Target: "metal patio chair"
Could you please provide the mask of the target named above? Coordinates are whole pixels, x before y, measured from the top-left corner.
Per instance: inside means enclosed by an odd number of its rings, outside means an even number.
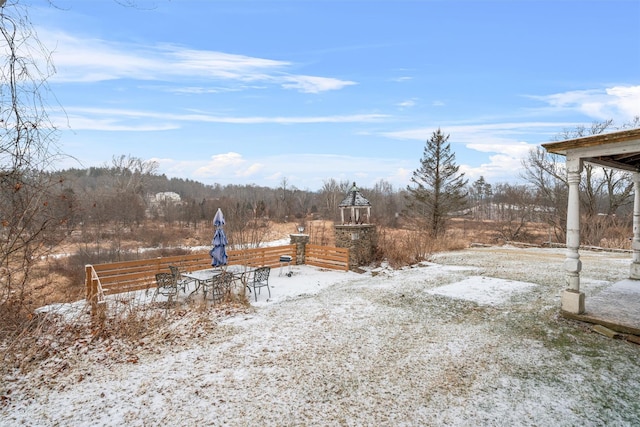
[[[202,284],[204,296],[205,300],[207,296],[207,293],[211,292],[213,302],[217,303],[223,301],[226,297],[230,295],[233,283],[236,279],[232,273],[224,271],[214,276],[210,281],[207,281]]]
[[[158,294],[162,295],[167,297],[169,302],[172,302],[173,298],[177,297],[178,291],[177,283],[174,277],[171,273],[162,272],[155,275],[156,279],[156,289],[152,298],[154,302]]]
[[[269,298],[271,297],[270,293],[270,289],[268,281],[271,268],[267,266],[255,269],[250,276],[248,281],[246,285],[249,289],[250,293],[252,287],[254,295],[256,303],[257,301],[257,295],[262,287],[267,287]]]
[[[180,290],[181,289],[185,294],[188,284],[195,281],[195,279],[184,278],[181,274],[181,273],[178,267],[174,266],[169,266],[171,273],[176,281],[177,288]]]

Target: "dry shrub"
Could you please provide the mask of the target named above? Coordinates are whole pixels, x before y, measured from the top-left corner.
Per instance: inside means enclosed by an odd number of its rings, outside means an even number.
[[[380,228],[378,232],[377,261],[386,260],[392,267],[396,268],[417,263],[428,259],[430,255],[436,252],[459,250],[469,247],[469,241],[465,238],[461,236],[459,230],[454,229],[447,232],[445,236],[438,238],[431,237],[428,232],[421,230],[400,229]]]
[[[246,312],[249,308],[248,300],[240,295],[234,296],[222,303],[213,304],[199,297],[177,302],[156,301],[150,304],[144,292],[118,295],[107,303],[105,315],[101,318],[97,316],[92,319],[88,305],[82,304],[73,305],[76,310],[58,314],[53,312],[33,314],[18,327],[4,331],[0,339],[0,371],[7,373],[11,371],[24,373],[45,364],[57,364],[62,369],[67,369],[75,357],[82,357],[90,348],[101,347],[103,357],[117,362],[136,363],[140,347],[155,348],[156,345],[174,341],[187,341],[201,336],[216,326],[218,318]],[[179,334],[175,331],[182,322]]]
[[[30,308],[24,305],[19,298],[13,297],[15,298],[10,298],[2,304],[0,304],[0,340],[13,335],[22,330],[29,325],[32,318],[32,312]]]
[[[184,310],[179,305],[166,302],[158,302],[145,307],[141,305],[122,300],[118,300],[109,310],[109,315],[101,322],[94,322],[92,326],[92,335],[102,337],[111,337],[133,341],[137,341],[159,329],[173,311]]]
[[[631,224],[615,216],[599,215],[589,219],[583,219],[581,225],[581,235],[582,243],[587,245],[598,246],[606,248],[625,249],[630,249],[630,238],[633,234],[632,228]]]
[[[384,259],[394,268],[417,263],[427,258],[429,254],[433,252],[433,241],[425,231],[416,230],[380,228],[378,231],[377,254],[377,259],[380,261]]]
[[[154,333],[167,318],[157,309],[152,315],[147,315],[140,311],[132,311],[126,316],[111,316],[97,327],[88,320],[86,309],[75,317],[68,318],[60,315],[49,313],[36,314],[20,329],[16,329],[12,334],[4,336],[0,342],[0,364],[5,371],[17,370],[22,373],[27,372],[50,360],[62,363],[61,369],[67,368],[74,354],[80,358],[84,348],[102,344],[109,352],[112,347],[104,344],[106,340],[113,342],[120,342],[121,347],[135,348],[142,338]],[[121,351],[117,354],[117,347],[113,357],[128,357],[132,352]]]
[[[28,369],[28,366],[43,360],[51,356],[51,337],[58,336],[62,334],[52,317],[48,316],[32,316],[29,320],[24,322],[21,328],[15,328],[11,331],[5,330],[0,340],[0,368],[5,372],[18,369],[22,372]],[[77,339],[76,334],[72,334],[71,343]],[[75,329],[75,325],[69,325],[69,329]]]

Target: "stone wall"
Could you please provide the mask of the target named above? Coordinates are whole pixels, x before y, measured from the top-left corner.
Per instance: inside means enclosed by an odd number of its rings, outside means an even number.
[[[377,231],[375,225],[367,224],[361,224],[359,225],[334,225],[335,233],[336,247],[349,248],[349,259],[350,268],[354,268],[361,265],[367,265],[372,262],[377,244]]]
[[[306,246],[309,242],[309,235],[303,234],[290,234],[290,243],[296,245],[296,264],[299,265],[305,264]]]

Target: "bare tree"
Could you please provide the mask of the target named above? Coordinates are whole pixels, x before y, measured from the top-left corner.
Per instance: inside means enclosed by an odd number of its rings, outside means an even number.
[[[325,218],[332,219],[337,219],[339,213],[338,206],[345,196],[349,188],[350,184],[348,180],[338,181],[334,178],[323,180],[323,185],[320,191],[323,204],[322,208],[322,212]]]
[[[158,163],[154,161],[145,161],[139,158],[131,156],[119,155],[121,156],[113,156],[112,161],[112,169],[115,182],[115,188],[120,192],[125,192],[137,194],[143,194],[145,182],[149,177],[157,171],[158,167]]]
[[[581,213],[587,220],[583,222],[582,236],[586,243],[598,245],[606,233],[608,226],[617,224],[618,220],[615,216],[621,208],[631,203],[633,187],[630,173],[597,166],[585,162],[580,187]],[[528,158],[523,161],[525,179],[534,186],[546,201],[545,205],[548,209],[547,221],[553,228],[559,241],[563,241],[566,231],[566,207],[567,183],[563,157],[549,154],[541,146],[529,152]],[[615,128],[613,119],[602,122],[595,122],[589,127],[579,126],[571,130],[566,130],[552,140],[559,141],[600,134]],[[640,121],[636,120],[622,127],[628,127]]]
[[[528,186],[522,185],[514,185],[506,183],[497,184],[493,195],[495,207],[496,218],[499,224],[498,229],[503,239],[521,241],[526,240],[530,237],[527,230],[527,225],[535,220],[536,210],[538,203],[534,189]]]
[[[527,158],[523,160],[523,171],[522,176],[537,192],[540,205],[539,209],[541,217],[549,226],[557,242],[564,242],[566,234],[567,193],[566,170],[563,156],[551,154],[541,147],[537,147],[529,151]]]
[[[390,226],[394,227],[398,225],[398,221],[399,213],[403,207],[402,198],[394,189],[391,183],[381,179],[375,183],[373,189],[364,191],[372,206],[372,222],[385,226]]]
[[[0,192],[0,311],[18,313],[24,306],[28,282],[36,259],[63,235],[57,231],[63,221],[64,212],[57,208],[55,201],[63,195],[59,180],[49,173],[60,154],[56,144],[58,133],[47,112],[49,107],[46,96],[50,94],[46,81],[55,71],[48,51],[41,45],[24,8],[17,3],[0,6],[0,32],[2,40],[0,71]]]

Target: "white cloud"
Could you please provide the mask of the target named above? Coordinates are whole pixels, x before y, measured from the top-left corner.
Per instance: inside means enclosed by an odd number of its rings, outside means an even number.
[[[516,158],[524,158],[530,150],[535,147],[535,145],[520,141],[521,142],[505,143],[495,143],[479,144],[471,143],[466,145],[467,148],[477,151],[487,153],[501,153]]]
[[[630,120],[635,116],[640,115],[640,86],[615,86],[610,88],[575,91],[571,91],[542,96],[531,96],[531,98],[539,100],[546,103],[555,110],[564,110],[577,111],[595,120],[604,120],[613,119],[619,122],[624,122]]]
[[[465,173],[467,178],[472,181],[482,176],[486,179],[494,182],[498,181],[513,180],[514,171],[522,169],[522,161],[537,144],[525,141],[525,137],[532,132],[537,134],[548,129],[558,130],[565,126],[570,126],[575,124],[563,123],[537,122],[513,122],[511,123],[499,123],[476,125],[444,125],[441,129],[443,133],[450,135],[449,141],[454,152],[463,151],[455,147],[456,144],[461,145],[466,149],[472,151],[464,156],[456,156],[460,159],[464,158],[469,159],[466,163],[459,161],[460,170]],[[425,143],[438,128],[417,128],[400,131],[384,133],[385,136],[397,139],[419,140]],[[487,156],[483,153],[489,153],[488,162],[471,165],[472,160],[481,158],[486,160]],[[404,179],[408,180],[409,176]]]
[[[616,107],[627,120],[631,119],[640,114],[640,85],[636,86],[618,86],[607,89],[607,94],[615,99],[614,103]]]
[[[558,129],[564,126],[572,126],[576,123],[540,122],[510,122],[506,123],[499,123],[468,125],[444,125],[440,127],[443,133],[450,135],[449,143],[500,144],[508,144],[520,142],[521,140],[520,136],[527,134],[533,130],[539,131],[541,129]],[[398,131],[384,132],[381,135],[389,138],[415,140],[425,141],[431,137],[432,133],[436,131],[438,127],[423,127]]]
[[[346,81],[333,78],[298,75],[292,75],[282,78],[274,78],[275,81],[284,80],[282,87],[289,89],[296,89],[304,93],[317,93],[332,90],[338,90],[348,86],[358,84],[352,81]]]
[[[151,159],[158,162],[161,172],[171,176],[188,177],[207,184],[220,183],[248,184],[255,183],[268,186],[278,186],[283,177],[293,180],[298,188],[319,189],[327,178],[356,180],[360,186],[372,186],[382,178],[398,188],[404,188],[411,173],[410,162],[401,159],[345,156],[329,154],[293,154],[254,158],[233,152],[212,155],[208,160],[194,161],[184,161],[165,159]]]
[[[171,44],[146,45],[118,43],[94,38],[75,37],[65,32],[39,29],[40,37],[49,43],[58,72],[51,80],[57,82],[93,82],[126,78],[142,80],[173,81],[189,78],[207,80],[215,79],[219,82],[260,82],[264,84],[275,84],[287,89],[294,89],[304,93],[317,93],[333,90],[338,90],[357,83],[329,77],[287,74],[286,70],[292,66],[291,62],[213,51],[197,50]]]
[[[261,163],[253,163],[243,170],[241,170],[237,172],[237,176],[248,177],[254,176],[255,175],[259,172],[264,169],[265,165]]]
[[[171,93],[182,94],[202,94],[221,93],[225,93],[242,90],[241,88],[221,87],[212,87],[194,86],[190,86],[171,88],[167,88],[158,86],[151,89],[163,91]]]
[[[366,123],[379,121],[390,116],[379,114],[364,114],[324,116],[274,117],[263,117],[259,116],[249,117],[218,116],[204,112],[195,112],[183,114],[136,110],[84,107],[66,107],[67,117],[60,115],[53,121],[61,128],[67,127],[67,123],[72,129],[112,131],[127,130],[167,130],[180,128],[180,122],[222,123],[231,124],[307,124],[330,123]],[[149,122],[144,124],[140,123],[144,118]],[[126,124],[131,120],[135,121],[135,124]]]
[[[412,98],[401,102],[397,104],[396,105],[401,108],[409,108],[414,107],[417,103],[417,102],[416,98]]]
[[[391,80],[396,82],[400,82],[400,83],[408,81],[413,80],[413,77],[407,76],[402,76],[400,77],[399,77],[391,79]]]
[[[489,156],[489,162],[481,164],[477,166],[463,165],[460,166],[460,171],[465,173],[465,177],[471,182],[475,181],[481,177],[490,182],[502,182],[514,180],[514,171],[522,170],[522,159],[518,157],[500,154]]]
[[[141,123],[139,120],[134,123],[124,123],[121,117],[113,117],[109,118],[99,117],[91,117],[73,114],[68,116],[56,115],[51,116],[52,123],[59,129],[65,129],[69,128],[73,130],[114,131],[122,131],[145,132],[174,130],[180,128],[179,124],[165,121],[161,122],[153,122]]]
[[[256,171],[260,169],[246,161],[241,154],[233,152],[213,155],[209,160],[196,169],[193,173],[194,176],[201,179],[207,179],[228,176],[250,176],[249,170],[253,170]]]

